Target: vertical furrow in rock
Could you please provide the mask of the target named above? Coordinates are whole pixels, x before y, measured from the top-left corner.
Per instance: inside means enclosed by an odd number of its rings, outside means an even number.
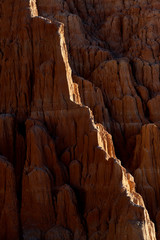
[[[14,0],[1,1],[0,78],[0,90],[1,94],[0,107],[0,152],[3,156],[0,162],[0,233],[1,239],[46,240],[105,240],[128,240],[156,240],[155,228],[152,219],[156,224],[157,236],[159,240],[159,162],[159,149],[156,144],[159,140],[159,33],[159,12],[160,6],[157,1],[126,1],[56,0]],[[124,166],[134,175],[135,179],[130,174],[122,165],[116,154],[120,157]],[[148,124],[153,121],[157,126]],[[140,195],[135,191],[135,181],[136,188]]]

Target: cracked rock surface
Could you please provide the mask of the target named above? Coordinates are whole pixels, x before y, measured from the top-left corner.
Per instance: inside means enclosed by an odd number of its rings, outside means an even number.
[[[0,138],[0,239],[5,240],[135,240],[160,240],[160,152],[159,148],[160,140],[160,46],[160,4],[158,0],[60,0],[0,0]]]

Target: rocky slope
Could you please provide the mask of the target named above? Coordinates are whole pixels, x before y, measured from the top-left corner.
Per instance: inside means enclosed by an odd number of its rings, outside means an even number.
[[[160,2],[155,0],[124,0],[73,0],[0,0],[0,90],[1,95],[0,106],[0,239],[27,240],[125,240],[153,240],[160,239],[160,191],[160,174],[159,170],[160,152],[159,148],[160,140],[160,95],[160,66],[159,62],[160,50],[160,30],[159,26],[160,16]]]

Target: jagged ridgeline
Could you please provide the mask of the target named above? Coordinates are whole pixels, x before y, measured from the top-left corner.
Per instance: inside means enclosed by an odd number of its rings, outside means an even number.
[[[123,0],[0,0],[0,7],[0,240],[143,240],[160,240],[160,129],[160,21],[160,2],[156,0]]]

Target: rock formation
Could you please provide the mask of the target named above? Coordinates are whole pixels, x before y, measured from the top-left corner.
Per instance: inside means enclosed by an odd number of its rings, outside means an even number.
[[[160,110],[159,106],[160,98],[160,61],[160,30],[159,26],[160,16],[160,4],[158,0],[115,0],[111,1],[73,0],[0,0],[0,91],[1,95],[0,106],[0,234],[1,240],[53,240],[136,240],[153,240],[160,239],[160,206],[159,202],[160,194],[160,175],[159,168],[160,152],[159,148],[160,140]]]

